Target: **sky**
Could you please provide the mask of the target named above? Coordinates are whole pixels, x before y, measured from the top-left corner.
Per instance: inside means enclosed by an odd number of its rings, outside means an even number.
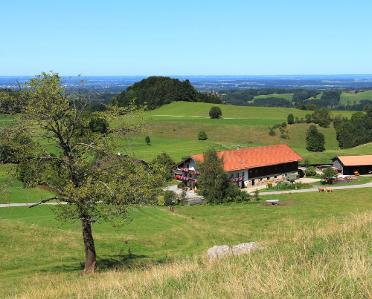
[[[172,0],[47,0],[0,0],[0,75],[34,75],[44,71],[53,71],[65,75],[265,75],[318,74],[372,74],[372,0],[213,0],[190,0],[186,1]]]

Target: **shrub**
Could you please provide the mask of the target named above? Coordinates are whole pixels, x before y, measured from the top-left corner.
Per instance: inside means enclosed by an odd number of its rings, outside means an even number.
[[[146,144],[149,145],[151,144],[151,140],[149,136],[146,136],[145,139]]]
[[[321,109],[314,111],[312,117],[312,121],[320,126],[325,128],[329,127],[329,126],[332,121],[332,119],[329,110],[325,109]]]
[[[160,206],[165,206],[164,196],[163,195],[159,195],[161,196],[158,196],[157,200],[157,204]]]
[[[284,182],[279,182],[274,188],[274,189],[279,191],[284,190],[289,190],[302,189],[309,188],[312,186],[309,184],[298,183]]]
[[[20,163],[24,159],[25,159],[33,154],[33,152],[37,150],[36,145],[32,141],[30,134],[21,127],[8,127],[0,129],[0,162],[5,163]]]
[[[167,153],[163,152],[156,156],[156,157],[152,162],[153,165],[157,165],[163,168],[165,173],[165,179],[168,180],[172,179],[174,177],[173,174],[173,167],[174,167],[176,163],[173,160]]]
[[[329,184],[333,184],[335,178],[337,178],[338,174],[338,173],[334,168],[330,167],[324,169],[322,175],[322,179],[323,179],[325,183]]]
[[[305,174],[307,177],[311,177],[316,176],[317,172],[316,173],[316,168],[312,166],[311,166],[307,168],[306,167]]]
[[[212,106],[214,107],[211,107],[209,111],[209,115],[211,119],[218,119],[222,117],[222,112],[220,108],[221,107],[216,106]]]
[[[101,117],[93,116],[95,117],[92,117],[89,123],[89,127],[92,132],[101,133],[101,134],[105,134],[107,133],[109,128],[109,124],[107,120],[105,118]]]
[[[269,135],[271,136],[275,136],[276,135],[275,131],[273,127],[269,128]]]
[[[291,113],[290,113],[287,118],[287,123],[290,125],[295,123],[295,119],[293,114]]]
[[[208,138],[208,137],[205,131],[200,131],[198,134],[198,140],[207,140]]]
[[[164,204],[167,206],[175,205],[177,200],[177,196],[175,192],[168,190],[164,192]]]

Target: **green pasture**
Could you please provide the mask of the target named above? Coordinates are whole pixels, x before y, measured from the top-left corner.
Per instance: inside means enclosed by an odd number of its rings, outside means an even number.
[[[136,208],[131,210],[125,223],[119,226],[106,223],[98,223],[93,226],[97,249],[99,270],[144,266],[156,263],[163,263],[195,255],[201,255],[210,247],[217,244],[233,244],[252,241],[269,242],[288,230],[306,228],[321,224],[326,225],[331,218],[342,219],[352,214],[366,212],[372,210],[372,202],[369,189],[337,191],[331,193],[312,193],[275,196],[284,203],[280,207],[266,206],[261,203],[234,204],[211,206],[176,207],[174,214],[165,208],[157,207]],[[0,241],[2,245],[0,249],[0,296],[13,295],[24,290],[24,286],[34,282],[34,278],[60,273],[68,279],[76,279],[79,275],[83,258],[83,250],[79,223],[68,223],[58,222],[53,215],[52,207],[40,206],[31,209],[24,207],[0,209]]]
[[[335,131],[333,127],[318,129],[325,134],[327,152],[319,153],[308,152],[305,147],[305,137],[308,124],[297,124],[288,126],[289,139],[281,139],[278,129],[275,136],[268,135],[269,127],[286,121],[288,114],[293,113],[295,117],[302,117],[311,112],[289,108],[253,107],[247,107],[228,105],[219,105],[223,113],[223,119],[215,120],[210,119],[208,115],[209,109],[214,104],[179,102],[162,106],[156,110],[144,112],[145,127],[144,131],[126,139],[118,140],[120,151],[128,151],[140,159],[150,160],[159,153],[163,151],[168,152],[176,161],[183,157],[202,152],[207,148],[211,146],[221,149],[231,149],[239,147],[257,146],[287,143],[311,163],[328,163],[329,159],[343,152],[339,150]],[[197,141],[197,133],[203,130],[208,134],[208,141]],[[353,112],[335,111],[332,114],[350,117]],[[146,145],[144,139],[148,134],[151,139],[151,146]],[[119,122],[115,120],[115,127]]]
[[[51,192],[45,189],[40,187],[30,188],[25,188],[22,183],[17,178],[16,170],[14,165],[0,165],[0,204],[8,203],[27,202],[35,202],[54,196]]]
[[[342,92],[341,97],[341,104],[346,105],[351,105],[359,103],[362,100],[372,100],[372,90],[366,90],[368,91],[363,91],[355,93],[353,92]]]
[[[256,96],[255,95],[254,100],[257,100],[269,98],[282,98],[287,100],[292,101],[293,95],[293,93],[282,93],[284,94],[272,93],[274,94],[260,95]]]

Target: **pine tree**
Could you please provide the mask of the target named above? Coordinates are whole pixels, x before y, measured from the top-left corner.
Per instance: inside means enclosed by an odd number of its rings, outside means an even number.
[[[316,126],[315,125],[311,125],[307,131],[306,136],[306,147],[308,151],[317,152],[321,152],[325,150],[325,139],[324,135],[320,132],[318,130]]]
[[[204,155],[204,161],[199,165],[200,175],[198,181],[198,187],[201,194],[205,199],[207,203],[223,203],[227,191],[229,187],[229,181],[227,175],[224,171],[223,166],[223,162],[217,155],[216,151],[210,148]]]

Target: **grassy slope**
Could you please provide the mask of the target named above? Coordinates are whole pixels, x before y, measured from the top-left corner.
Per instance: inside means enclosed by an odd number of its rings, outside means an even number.
[[[281,123],[286,120],[288,114],[292,113],[297,117],[303,117],[309,112],[295,109],[283,108],[245,107],[228,105],[220,105],[224,118],[219,120],[210,120],[207,113],[212,104],[200,103],[181,103],[170,104],[146,113],[148,126],[145,132],[128,140],[119,142],[122,151],[126,150],[145,160],[150,160],[161,151],[169,152],[177,161],[182,157],[201,152],[209,146],[216,145],[218,149],[227,148],[234,148],[238,146],[254,146],[287,143],[312,163],[329,162],[329,159],[338,153],[338,145],[334,128],[320,129],[325,135],[327,152],[321,154],[308,152],[305,148],[305,136],[308,125],[304,124],[289,126],[290,139],[286,140],[279,137],[279,133],[273,137],[268,135],[268,127]],[[201,130],[207,131],[208,141],[198,141],[196,135]],[[151,146],[147,146],[144,141],[145,135],[150,135],[153,141]],[[352,112],[336,111],[334,115],[350,116]]]
[[[0,165],[0,183],[1,187],[0,191],[1,195],[0,198],[0,203],[6,203],[29,202],[34,202],[51,197],[54,194],[42,188],[24,188],[23,185],[16,177],[15,167],[12,165]]]
[[[347,105],[348,104],[350,105],[355,104],[361,101],[362,100],[372,100],[372,90],[367,90],[369,91],[364,91],[356,93],[344,92],[341,95],[341,104]]]
[[[292,101],[293,95],[293,93],[288,93],[282,94],[272,93],[274,94],[263,95],[259,95],[254,97],[254,100],[256,100],[268,98],[281,98],[288,99],[286,100]]]
[[[284,206],[275,207],[258,204],[238,204],[214,206],[177,207],[174,214],[163,208],[143,208],[133,210],[130,215],[133,220],[125,225],[114,228],[108,224],[95,224],[94,230],[101,271],[116,266],[123,270],[115,275],[125,275],[128,280],[136,276],[137,271],[142,274],[144,281],[140,288],[132,286],[126,291],[135,292],[146,292],[144,285],[157,277],[151,275],[151,271],[125,270],[130,264],[133,270],[142,265],[166,263],[164,271],[171,267],[174,260],[182,263],[186,257],[203,254],[207,248],[216,244],[232,244],[251,241],[258,241],[268,246],[267,258],[278,255],[274,260],[288,259],[288,267],[296,266],[293,275],[303,276],[301,267],[312,264],[314,253],[325,259],[333,257],[331,252],[323,253],[323,244],[316,241],[314,226],[322,228],[333,228],[337,224],[347,221],[352,214],[360,215],[372,209],[372,203],[369,189],[326,193],[302,194],[275,196],[285,202]],[[0,271],[1,297],[11,294],[26,292],[25,297],[39,297],[48,296],[48,289],[52,298],[54,289],[65,292],[84,292],[77,286],[89,281],[79,275],[80,265],[83,255],[80,227],[79,223],[69,224],[61,224],[55,220],[49,207],[30,208],[12,208],[0,209],[0,243]],[[286,252],[297,243],[300,249],[302,244],[288,239],[290,234],[304,229],[313,232],[301,235],[309,237],[314,244],[306,244],[303,260],[295,261],[298,257],[289,255],[297,252]],[[93,284],[88,290],[103,297],[109,296],[109,289],[97,288]],[[234,278],[236,283],[245,284],[248,277],[235,274],[230,279]],[[210,266],[197,263],[201,268],[196,270],[200,275],[211,270]],[[37,281],[49,282],[54,281],[54,288],[45,288],[40,286]],[[108,274],[103,273],[93,278],[98,283],[105,281]],[[213,272],[209,275],[218,275],[213,279],[208,279],[208,284],[218,283],[220,274]],[[170,287],[165,290],[164,296],[168,296],[179,289]],[[284,264],[282,269],[278,269],[277,274],[284,275],[288,269]],[[262,261],[256,260],[251,266],[259,269]],[[192,288],[192,278],[184,287],[188,289]],[[345,246],[345,242],[329,244],[333,246]],[[278,247],[283,244],[288,241],[288,248]],[[43,296],[39,293],[40,287],[45,292]],[[178,274],[182,276],[186,273],[184,269]],[[351,256],[358,252],[348,251]],[[68,288],[69,284],[74,284],[74,288]],[[127,257],[130,248],[131,258]],[[333,253],[341,248],[335,247]],[[115,294],[120,297],[126,294]],[[317,286],[309,284],[309,288]],[[271,250],[270,245],[276,245]],[[329,225],[332,218],[334,223]],[[322,266],[327,267],[323,262]]]

